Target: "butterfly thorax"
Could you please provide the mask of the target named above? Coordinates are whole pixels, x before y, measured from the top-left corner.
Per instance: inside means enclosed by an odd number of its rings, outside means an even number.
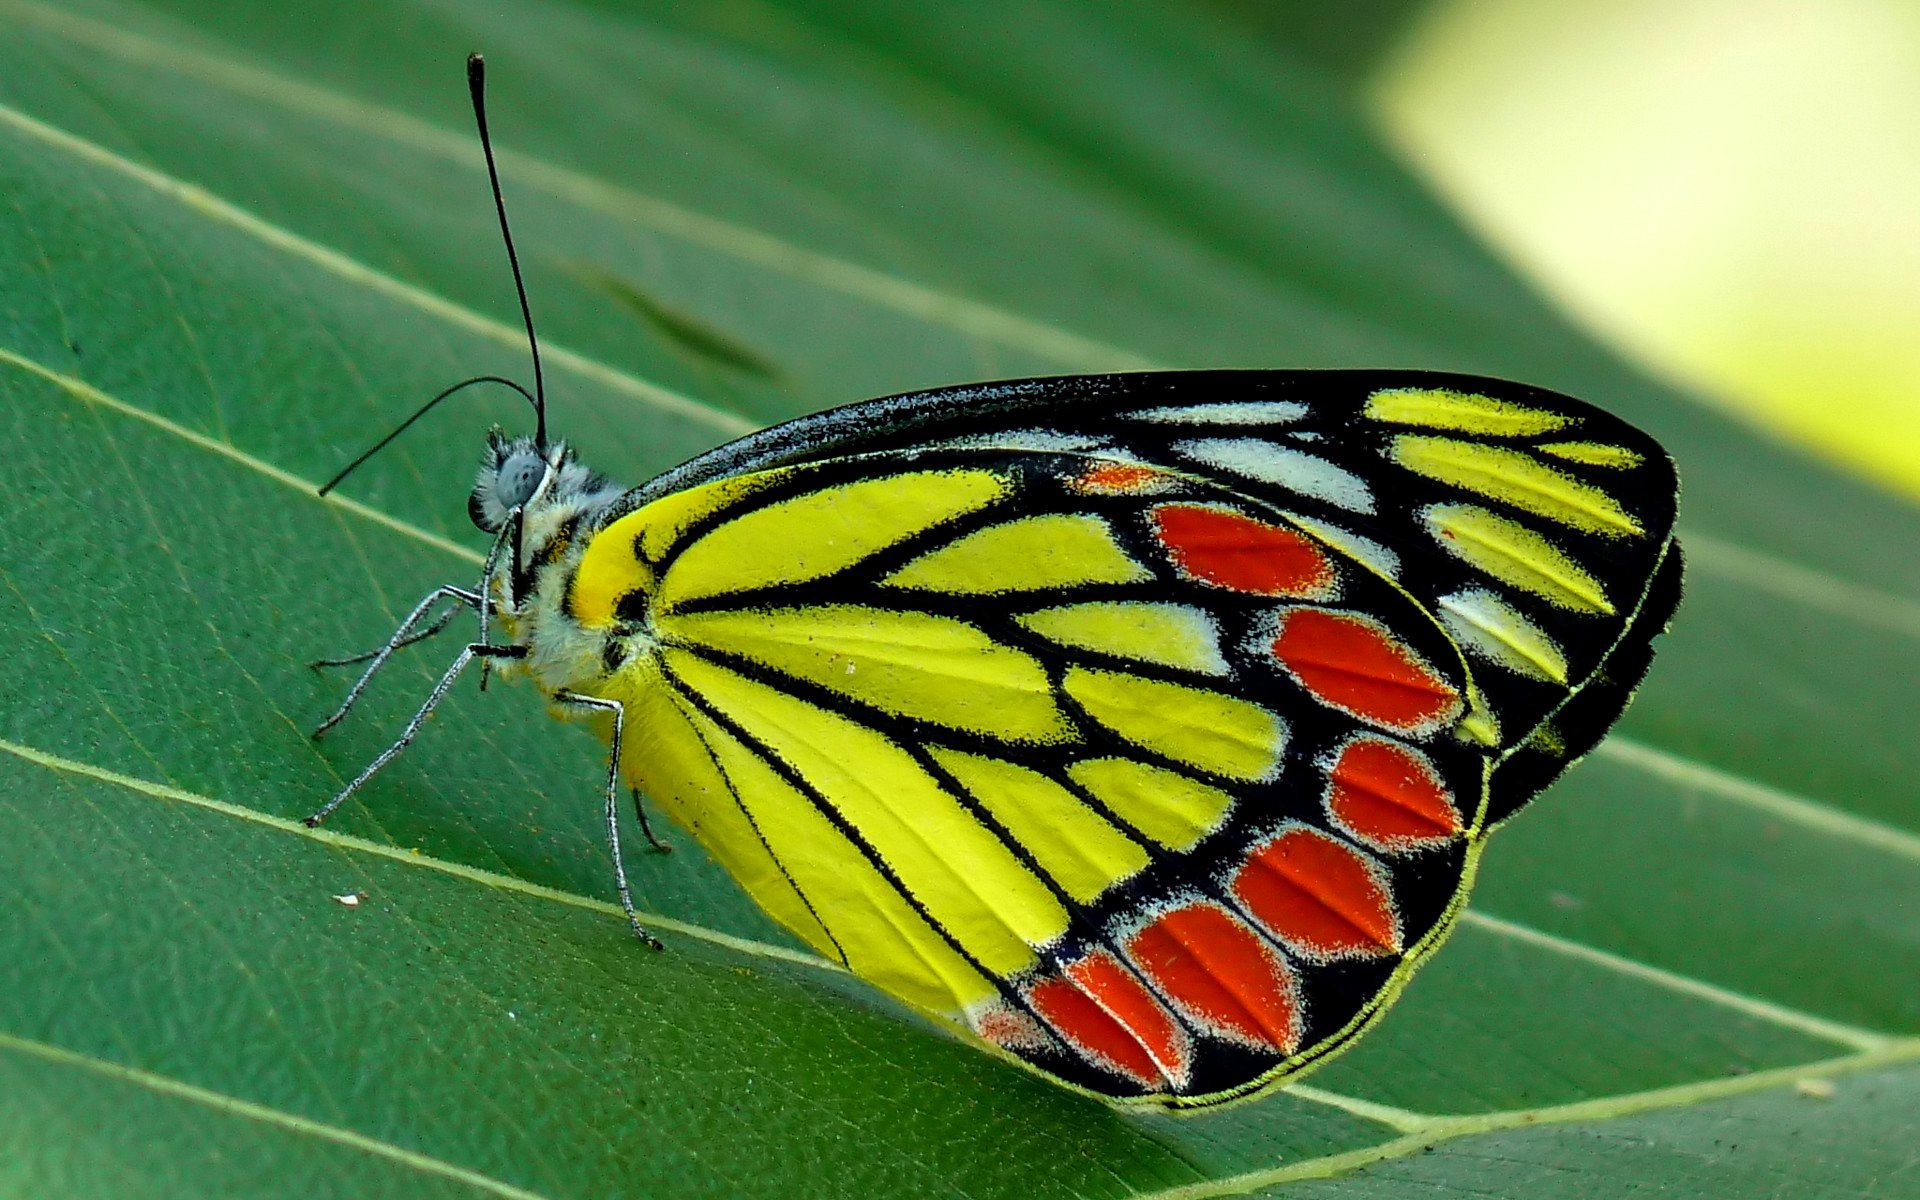
[[[543,449],[527,438],[509,439],[494,430],[468,505],[471,517],[482,530],[504,535],[500,565],[491,572],[486,584],[508,640],[529,652],[516,666],[549,692],[578,687],[606,673],[614,635],[609,630],[589,630],[569,614],[567,596],[585,550],[626,490],[584,466],[562,442]],[[518,529],[509,527],[518,509]]]

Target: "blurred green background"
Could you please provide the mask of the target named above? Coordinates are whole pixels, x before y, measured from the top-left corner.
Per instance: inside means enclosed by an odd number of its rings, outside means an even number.
[[[1437,0],[1375,10],[1400,24],[1362,68],[1372,108],[1410,165],[1457,205],[1487,239],[1597,335],[1664,374],[1890,486],[1920,495],[1920,5],[1908,0]]]

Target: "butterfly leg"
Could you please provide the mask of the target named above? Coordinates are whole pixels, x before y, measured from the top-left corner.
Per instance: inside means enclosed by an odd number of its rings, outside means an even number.
[[[666,854],[672,852],[672,846],[658,838],[653,831],[637,788],[632,788],[630,792],[637,818],[643,833],[656,853]]]
[[[398,634],[387,643],[373,649],[353,655],[309,661],[307,665],[314,669],[329,667],[353,665],[431,638],[443,630],[462,609],[462,605],[457,603],[450,606],[428,626],[402,636]]]
[[[618,823],[619,772],[625,707],[615,700],[581,695],[563,690],[554,693],[554,700],[565,704],[610,712],[613,719],[609,767],[604,806],[607,835],[619,898],[635,936],[655,950],[662,949],[662,943],[644,928],[638,918],[625,872]],[[649,829],[647,835],[651,842],[653,837]]]
[[[315,667],[345,665],[371,660],[336,711],[313,731],[312,737],[322,737],[342,720],[363,693],[376,673],[398,649],[433,636],[445,628],[463,607],[483,609],[481,594],[451,585],[443,585],[427,595],[412,611],[383,646],[371,651],[345,658],[317,661],[308,665]],[[456,602],[422,631],[414,629],[433,606],[443,598],[451,598]]]
[[[510,539],[515,549],[514,561],[518,562],[523,509],[517,506],[508,513],[508,518],[495,538],[483,563],[479,592],[483,596],[497,595],[494,585],[496,574],[500,567],[502,554]],[[489,619],[493,611],[493,604],[478,605],[479,642],[491,644]],[[479,687],[482,692],[486,690],[490,676],[491,660],[483,661]]]
[[[349,783],[320,809],[303,819],[308,827],[316,827],[388,763],[406,748],[463,671],[476,658],[517,658],[526,656],[526,648],[522,646],[496,646],[474,643],[463,649],[446,671],[397,739],[372,761]]]

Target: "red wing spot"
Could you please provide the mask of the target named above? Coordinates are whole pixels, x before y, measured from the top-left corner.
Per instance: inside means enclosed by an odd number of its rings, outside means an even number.
[[[1096,951],[1064,967],[1065,975],[1129,1030],[1137,1042],[1144,1046],[1167,1080],[1177,1087],[1185,1084],[1191,1065],[1191,1051],[1186,1034],[1170,1011],[1112,953]]]
[[[1127,950],[1144,971],[1190,1017],[1238,1041],[1288,1054],[1298,1047],[1302,1026],[1297,982],[1292,970],[1253,930],[1217,905],[1194,903],[1169,911],[1128,938]]]
[[[1326,801],[1330,815],[1353,835],[1383,850],[1400,851],[1449,838],[1461,831],[1460,815],[1434,764],[1418,751],[1378,737],[1360,736],[1346,743],[1332,767]]]
[[[1117,495],[1149,492],[1162,489],[1172,481],[1165,471],[1146,466],[1112,463],[1105,463],[1087,469],[1069,483],[1069,488],[1084,493]]]
[[[1173,1017],[1112,955],[1102,950],[1065,967],[1066,978],[1048,979],[1033,986],[1028,993],[1032,1008],[1091,1061],[1154,1090],[1180,1086],[1186,1079],[1191,1057],[1187,1039]]]
[[[1148,1088],[1157,1087],[1161,1072],[1145,1049],[1128,1030],[1076,986],[1064,979],[1049,979],[1030,988],[1029,1000],[1036,1011],[1089,1059]]]
[[[1374,724],[1405,732],[1421,731],[1452,720],[1461,707],[1458,692],[1376,620],[1355,615],[1301,608],[1282,613],[1272,647],[1275,657],[1320,701]]]
[[[1264,595],[1322,599],[1332,596],[1338,581],[1332,562],[1310,538],[1291,528],[1265,523],[1231,510],[1191,504],[1163,504],[1151,514],[1157,536],[1180,571],[1192,579],[1239,591]]]
[[[1279,938],[1305,953],[1319,957],[1380,956],[1401,950],[1400,930],[1391,899],[1370,864],[1359,853],[1330,836],[1305,827],[1293,827],[1257,847],[1231,879],[1231,890],[1247,909]]]

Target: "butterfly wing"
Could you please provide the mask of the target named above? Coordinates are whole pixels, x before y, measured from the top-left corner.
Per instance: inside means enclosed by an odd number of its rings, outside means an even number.
[[[1444,624],[1408,592],[1268,503],[1195,476],[1109,457],[993,447],[952,447],[827,459],[730,475],[668,495],[602,529],[589,544],[567,602],[583,625],[618,630],[629,653],[596,687],[632,711],[628,772],[719,858],[774,917],[866,979],[1064,1081],[1110,1097],[1185,1106],[1219,1103],[1295,1073],[1344,1044],[1380,1012],[1457,911],[1486,820],[1486,780],[1497,750],[1475,723],[1473,671]]]
[[[1393,582],[1433,614],[1474,663],[1475,703],[1500,749],[1494,817],[1510,815],[1604,736],[1637,686],[1680,598],[1681,558],[1673,533],[1679,487],[1672,462],[1655,440],[1600,409],[1544,389],[1478,377],[1415,371],[1208,371],[1067,377],[971,385],[870,401],[776,426],[695,459],[635,493],[637,502],[704,480],[822,458],[942,445],[1086,452],[1206,478],[1238,495],[1265,502]]]

